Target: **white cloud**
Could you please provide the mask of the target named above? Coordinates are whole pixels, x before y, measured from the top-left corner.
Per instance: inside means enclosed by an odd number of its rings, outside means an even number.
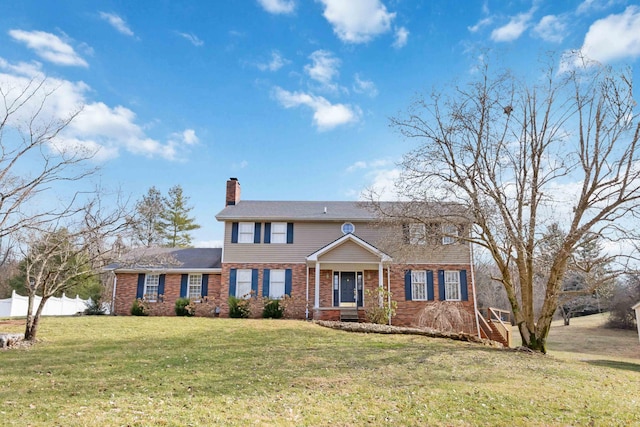
[[[258,2],[262,7],[266,11],[273,14],[289,14],[294,12],[296,5],[295,0],[258,0]]]
[[[100,18],[107,22],[120,33],[129,36],[134,36],[134,32],[130,29],[125,20],[116,14],[112,13],[103,12],[99,12]]]
[[[199,47],[204,45],[204,41],[203,41],[194,34],[190,33],[176,32],[178,35],[184,38],[193,44],[194,46]]]
[[[364,169],[367,167],[367,163],[364,161],[358,161],[347,167],[346,172],[351,173],[356,171],[357,170]]]
[[[267,63],[260,63],[256,66],[262,71],[270,71],[274,72],[291,62],[286,59],[275,49],[271,54],[271,60]]]
[[[466,28],[471,32],[474,33],[478,31],[482,28],[491,24],[493,20],[492,19],[491,17],[487,17],[482,19],[474,25]]]
[[[392,46],[397,49],[404,47],[407,43],[409,34],[409,31],[404,27],[400,27],[396,29],[395,39],[394,42]]]
[[[626,2],[623,0],[584,0],[578,7],[576,11],[579,14],[583,14],[588,13],[592,11],[601,11],[609,8],[614,5],[619,4],[623,4]]]
[[[284,107],[289,108],[298,107],[303,105],[313,109],[313,122],[319,131],[330,130],[338,126],[359,121],[361,112],[359,108],[343,104],[331,104],[328,100],[323,97],[300,92],[289,92],[279,87],[275,87],[273,93],[274,98]]]
[[[325,7],[323,15],[333,27],[333,31],[343,42],[350,43],[361,43],[368,42],[376,36],[388,32],[391,28],[391,23],[397,14],[389,13],[384,5],[378,0],[319,0]]]
[[[530,11],[511,17],[510,21],[504,26],[494,29],[491,34],[491,39],[497,42],[507,42],[515,40],[519,38],[529,26],[529,23],[532,17],[535,8],[532,8]]]
[[[8,96],[18,96],[24,88],[34,89],[37,82],[43,82],[40,90],[35,91],[31,99],[23,106],[10,124],[14,126],[29,120],[39,110],[38,116],[34,126],[41,127],[48,125],[51,120],[66,120],[70,115],[78,113],[75,118],[51,144],[51,148],[59,152],[85,150],[96,153],[94,159],[101,160],[117,157],[122,149],[128,152],[149,157],[160,157],[170,160],[180,160],[187,147],[199,141],[193,129],[187,129],[182,132],[173,134],[164,142],[149,137],[141,125],[137,124],[135,112],[123,106],[110,107],[102,102],[92,102],[85,95],[91,92],[91,88],[83,82],[75,82],[52,77],[46,77],[38,65],[21,63],[16,65],[0,58],[0,81],[13,89]],[[45,103],[43,96],[48,96]]]
[[[28,48],[32,49],[41,58],[59,65],[88,67],[88,63],[81,57],[77,54],[72,46],[65,42],[57,36],[53,34],[41,31],[26,31],[15,29],[9,31],[9,35],[15,40],[26,44]]]
[[[629,6],[623,13],[610,15],[593,23],[587,33],[581,51],[585,56],[591,59],[602,62],[606,62],[618,60],[625,58],[635,58],[640,56],[640,8],[636,6]]]
[[[368,80],[364,80],[360,78],[359,74],[355,74],[354,79],[355,79],[353,88],[354,92],[359,93],[366,94],[370,97],[373,98],[378,95],[378,91],[374,83]]]
[[[533,29],[534,34],[546,41],[556,43],[561,43],[566,35],[566,24],[563,18],[552,15],[545,15]]]
[[[305,65],[304,69],[310,78],[322,84],[323,88],[331,90],[336,90],[337,86],[333,83],[333,79],[339,75],[338,67],[340,67],[341,61],[332,54],[331,52],[323,50],[317,50],[308,57],[312,60],[312,64]]]
[[[360,194],[360,200],[367,200],[366,195],[371,191],[380,200],[392,201],[400,198],[396,184],[400,177],[402,171],[398,168],[376,168],[367,174],[367,179],[369,183],[366,191]]]

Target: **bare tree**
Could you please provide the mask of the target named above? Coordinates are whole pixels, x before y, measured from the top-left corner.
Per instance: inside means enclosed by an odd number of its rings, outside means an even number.
[[[28,304],[25,332],[25,340],[35,340],[42,311],[48,299],[63,292],[80,280],[96,276],[112,260],[111,253],[113,245],[108,245],[128,224],[122,220],[126,217],[124,207],[118,206],[109,210],[103,207],[97,197],[88,202],[82,209],[82,214],[56,223],[49,223],[48,229],[27,229],[26,236],[29,242],[24,259]],[[41,296],[41,300],[34,314],[35,295]]]
[[[632,235],[625,222],[640,212],[639,124],[635,113],[630,70],[618,71],[595,64],[574,65],[559,72],[550,64],[533,84],[524,83],[507,72],[493,74],[485,63],[473,83],[458,86],[449,93],[434,92],[429,100],[419,99],[410,108],[406,117],[392,119],[392,124],[406,137],[415,139],[420,145],[403,158],[403,173],[398,185],[402,196],[414,201],[437,203],[455,201],[468,207],[468,214],[475,223],[474,233],[460,237],[483,248],[491,255],[499,271],[495,279],[501,282],[506,291],[524,346],[546,353],[546,342],[553,315],[557,308],[564,276],[571,256],[581,238],[589,232],[610,239]],[[567,232],[550,262],[542,306],[538,315],[534,313],[534,287],[536,249],[545,226],[559,220]]]
[[[34,80],[14,85],[0,81],[0,240],[26,227],[36,228],[63,217],[72,215],[77,211],[75,199],[44,209],[39,209],[30,203],[39,195],[47,192],[57,184],[81,180],[95,172],[95,168],[87,167],[86,161],[94,156],[95,151],[89,148],[76,145],[72,147],[66,146],[61,135],[63,131],[81,111],[80,107],[70,114],[62,118],[52,115],[49,104],[56,88],[51,88],[46,79]]]

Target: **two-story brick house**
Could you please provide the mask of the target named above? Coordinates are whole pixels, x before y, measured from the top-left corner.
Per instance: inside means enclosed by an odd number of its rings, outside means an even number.
[[[357,202],[285,201],[250,201],[240,199],[240,183],[235,178],[227,181],[226,206],[215,218],[225,223],[225,233],[220,295],[242,296],[251,293],[278,298],[285,294],[307,302],[306,318],[338,320],[342,311],[364,306],[364,290],[380,286],[390,290],[397,305],[397,316],[393,319],[394,324],[412,324],[423,307],[431,301],[446,301],[466,307],[473,317],[474,301],[470,246],[446,234],[438,243],[419,237],[414,228],[400,225],[398,230],[381,227],[379,217],[364,205]],[[414,251],[409,255],[403,254],[401,263],[394,260],[394,254],[384,252],[395,245],[388,244],[389,235],[405,235],[406,244],[421,248],[429,246],[427,251]],[[222,315],[229,310],[223,303]]]
[[[462,223],[444,233],[433,233],[433,227],[451,227],[443,224],[397,223],[385,225],[366,205],[356,202],[288,201],[253,201],[241,199],[240,182],[232,177],[226,184],[226,207],[215,217],[224,223],[224,238],[219,278],[209,282],[219,284],[217,289],[208,288],[209,295],[215,295],[220,307],[220,316],[225,317],[229,315],[228,296],[244,297],[251,295],[280,298],[286,295],[303,302],[307,310],[299,316],[308,319],[339,320],[342,314],[357,311],[360,319],[364,319],[365,294],[367,289],[382,287],[390,291],[397,304],[397,313],[393,320],[394,325],[414,325],[421,311],[435,301],[444,301],[468,312],[470,318],[475,318],[475,303],[470,246],[455,238],[455,234],[468,232],[470,223]],[[407,251],[400,250],[399,246],[412,249]],[[115,312],[123,313],[125,306]]]

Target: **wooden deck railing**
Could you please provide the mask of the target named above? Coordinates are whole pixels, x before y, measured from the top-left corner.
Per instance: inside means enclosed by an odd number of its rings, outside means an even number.
[[[491,323],[494,327],[494,330],[498,332],[502,337],[509,347],[511,344],[511,328],[510,319],[511,313],[507,311],[489,307],[487,310],[487,318]]]

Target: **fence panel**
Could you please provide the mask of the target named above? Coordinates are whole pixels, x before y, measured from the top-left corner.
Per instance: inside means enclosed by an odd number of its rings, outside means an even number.
[[[83,300],[76,296],[76,298],[69,298],[64,295],[60,298],[52,297],[46,302],[41,315],[50,316],[73,315],[79,312],[83,312],[91,302],[91,299]],[[24,317],[27,315],[28,303],[28,297],[19,295],[13,291],[11,298],[0,300],[0,317]],[[33,311],[34,314],[41,301],[41,297],[35,296]]]

